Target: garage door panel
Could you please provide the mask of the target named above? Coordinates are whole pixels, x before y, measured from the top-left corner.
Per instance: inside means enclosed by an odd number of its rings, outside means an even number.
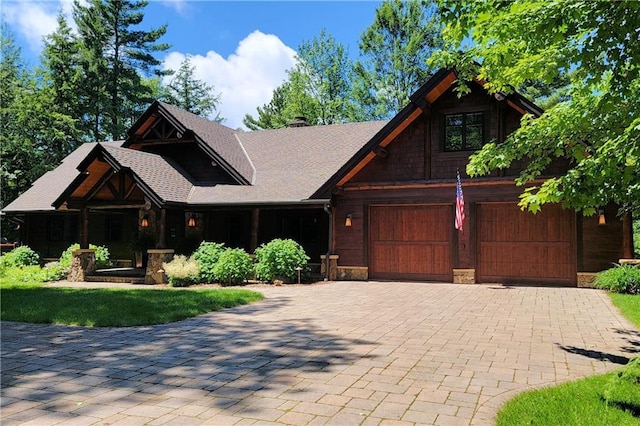
[[[552,282],[570,284],[575,283],[575,255],[572,240],[574,230],[573,213],[562,209],[558,206],[546,206],[542,213],[535,215],[521,211],[515,204],[498,203],[494,204],[480,204],[477,208],[477,277],[479,282],[521,282]]]
[[[452,275],[450,246],[452,219],[451,215],[452,207],[447,205],[432,206],[418,205],[420,206],[380,206],[370,207],[370,261],[369,265],[371,278],[386,279],[450,280]]]

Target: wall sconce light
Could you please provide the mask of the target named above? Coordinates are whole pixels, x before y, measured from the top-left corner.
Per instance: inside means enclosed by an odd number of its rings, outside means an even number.
[[[601,207],[601,208],[598,209],[598,225],[606,225],[606,222],[605,209]]]
[[[144,215],[141,220],[140,222],[140,226],[143,228],[148,228],[149,226],[149,224],[148,215]]]
[[[191,214],[188,220],[187,225],[188,227],[192,228],[196,227],[197,224],[195,214]]]
[[[352,225],[352,215],[353,214],[349,213],[346,215],[345,222],[345,227],[351,227]]]

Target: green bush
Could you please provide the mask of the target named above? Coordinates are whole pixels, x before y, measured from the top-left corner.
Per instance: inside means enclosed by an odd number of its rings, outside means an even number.
[[[607,404],[628,407],[634,406],[636,410],[640,410],[640,356],[630,360],[626,366],[610,380],[604,390],[603,395]]]
[[[199,268],[197,262],[192,258],[188,258],[183,255],[177,255],[170,262],[161,264],[169,280],[170,286],[179,287],[188,286],[199,282]]]
[[[39,265],[39,255],[27,246],[21,246],[14,249],[4,255],[0,256],[0,264],[2,264],[2,267],[19,267],[35,265]]]
[[[220,256],[224,250],[224,244],[211,242],[207,242],[203,241],[193,254],[192,257],[197,263],[200,271],[199,281],[203,283],[213,283],[217,281],[217,278],[214,272],[214,268],[217,263]]]
[[[21,282],[25,283],[34,282],[40,282],[44,281],[43,276],[42,269],[37,265],[28,265],[26,266],[12,266],[4,268],[2,272],[2,277],[8,281],[13,282]]]
[[[297,278],[297,267],[301,267],[305,271],[309,259],[304,250],[297,242],[289,239],[275,239],[257,248],[255,252],[257,260],[256,271],[257,278],[261,280],[271,282],[277,278],[285,282],[294,282]]]
[[[250,277],[253,271],[253,262],[250,255],[242,249],[237,249],[229,248],[222,252],[218,260],[213,269],[214,274],[221,284],[232,285],[242,283]]]
[[[617,293],[636,294],[640,293],[640,268],[627,264],[622,265],[617,265],[612,268],[597,274],[595,284],[597,288],[609,290]]]
[[[42,281],[46,282],[53,281],[58,281],[66,278],[68,273],[69,269],[68,267],[64,267],[60,262],[52,262],[45,264],[41,271],[42,275]]]
[[[90,244],[89,248],[95,251],[96,263],[96,267],[98,269],[111,267],[112,265],[110,258],[110,253],[107,247],[103,246],[98,246]],[[79,249],[80,245],[76,243],[67,248],[62,254],[59,260],[60,265],[64,268],[68,268],[71,266],[72,258],[72,252]]]

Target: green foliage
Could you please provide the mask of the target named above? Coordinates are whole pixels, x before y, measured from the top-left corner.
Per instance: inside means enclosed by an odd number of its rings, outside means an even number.
[[[108,137],[116,141],[126,136],[126,130],[140,114],[150,100],[151,91],[149,86],[142,84],[142,76],[156,72],[161,61],[155,57],[155,53],[167,50],[169,45],[157,42],[166,32],[166,24],[156,28],[140,28],[144,17],[143,10],[147,5],[147,1],[133,0],[124,2],[117,0],[91,0],[86,3],[75,1],[73,15],[77,27],[80,50],[80,67],[83,71],[83,82],[79,89],[79,96],[82,101],[83,115],[78,118],[85,132],[91,134],[93,140],[104,140]]]
[[[33,285],[2,280],[2,298],[0,298],[0,317],[7,321],[104,327],[114,327],[162,324],[190,318],[204,313],[254,302],[263,299],[262,294],[242,289],[188,290],[169,289],[161,290],[148,290],[47,288],[40,285]]]
[[[297,277],[297,267],[306,268],[309,258],[302,247],[295,241],[288,239],[275,239],[270,242],[262,245],[256,249],[255,253],[257,261],[256,270],[257,278],[261,280],[271,282],[276,279],[280,279],[286,282],[293,282]]]
[[[28,246],[23,246],[15,248],[6,254],[0,256],[0,265],[3,267],[21,267],[25,266],[38,265],[40,260],[39,255],[35,252]]]
[[[297,64],[288,73],[288,79],[274,91],[270,102],[257,109],[259,117],[255,118],[248,114],[244,117],[243,122],[249,129],[253,130],[285,127],[298,116],[305,116],[309,125],[325,125],[350,121],[350,108],[349,93],[351,89],[351,79],[350,70],[352,65],[345,47],[323,29],[318,36],[309,41],[304,41],[298,48]]]
[[[103,246],[98,246],[91,244],[89,246],[90,250],[95,250],[96,266],[97,269],[107,268],[112,266],[112,263],[110,259],[110,253],[107,247]],[[76,250],[80,249],[80,245],[76,243],[67,248],[62,254],[59,260],[60,265],[64,268],[70,268],[72,261],[72,252]]]
[[[228,248],[221,253],[218,260],[213,269],[213,271],[220,283],[229,285],[240,284],[249,278],[254,270],[252,258],[243,249],[235,248]]]
[[[640,356],[630,360],[624,368],[612,377],[609,382],[605,387],[603,393],[604,399],[609,406],[616,406],[625,409],[631,409],[640,412]]]
[[[190,55],[186,55],[182,61],[180,67],[171,80],[163,89],[163,100],[168,103],[200,116],[207,117],[216,112],[220,99],[220,95],[214,92],[214,87],[195,77],[195,66],[192,65]],[[217,114],[215,121],[221,123],[224,119]]]
[[[632,294],[636,294],[640,293],[640,268],[626,264],[619,265],[597,274],[595,284],[597,288],[604,289],[618,293]]]
[[[199,268],[199,282],[204,283],[213,283],[217,281],[217,278],[214,269],[224,249],[224,244],[220,243],[210,242],[203,241],[193,254],[192,257],[197,263]]]
[[[392,117],[408,103],[408,97],[423,84],[434,71],[427,63],[433,52],[443,46],[441,32],[442,28],[435,3],[428,1],[419,1],[385,0],[377,9],[373,23],[363,32],[359,46],[363,60],[356,63],[354,69],[355,79],[359,80],[352,95],[357,103],[363,106],[368,116],[363,119],[386,119]]]
[[[459,72],[459,80],[466,83],[476,76],[488,82],[490,92],[511,92],[513,88],[534,82],[544,85],[554,84],[566,77],[569,82],[560,101],[535,120],[525,117],[520,128],[499,145],[490,144],[473,156],[466,170],[472,176],[484,175],[495,169],[507,168],[514,160],[527,159],[527,164],[516,182],[523,186],[538,178],[545,178],[541,185],[527,186],[521,197],[521,206],[537,211],[542,204],[561,202],[565,206],[591,213],[599,206],[616,203],[628,211],[640,209],[640,110],[636,107],[640,94],[640,45],[637,41],[640,24],[640,3],[633,1],[605,2],[565,0],[552,2],[541,0],[463,2],[443,0],[441,10],[446,27],[444,33],[448,49],[434,55],[433,64],[455,67]],[[564,175],[547,179],[546,168],[555,157],[565,159],[570,166]],[[461,93],[468,91],[468,85],[464,84],[459,87]]]
[[[176,255],[170,262],[161,264],[169,280],[169,285],[176,287],[188,286],[199,282],[199,269],[198,264],[195,259],[189,258],[183,255]]]

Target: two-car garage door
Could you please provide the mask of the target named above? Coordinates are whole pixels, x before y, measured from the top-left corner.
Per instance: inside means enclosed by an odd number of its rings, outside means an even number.
[[[469,253],[475,257],[477,282],[526,282],[564,284],[571,285],[575,282],[575,250],[573,245],[574,213],[556,206],[545,206],[542,212],[535,215],[521,211],[515,203],[477,203],[475,210],[475,253]],[[370,206],[369,229],[369,276],[374,279],[451,281],[453,272],[454,231],[453,226],[454,205],[422,205]],[[469,221],[465,225],[465,232],[474,232]]]

